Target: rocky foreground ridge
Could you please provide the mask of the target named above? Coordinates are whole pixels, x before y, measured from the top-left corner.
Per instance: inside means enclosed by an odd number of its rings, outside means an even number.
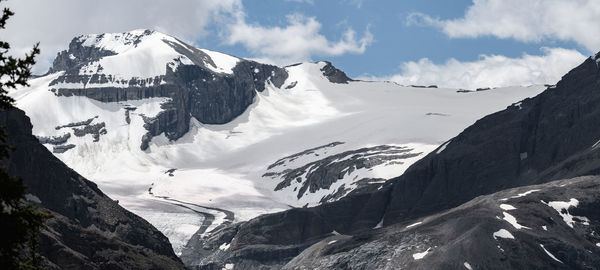
[[[27,198],[40,206],[41,210],[50,213],[54,216],[45,223],[46,227],[39,233],[40,241],[39,252],[44,258],[45,268],[50,269],[185,269],[180,259],[176,257],[167,238],[146,221],[121,207],[118,203],[101,192],[93,182],[87,180],[68,167],[47,150],[31,133],[32,126],[24,112],[18,109],[11,109],[0,114],[0,126],[4,126],[8,134],[8,144],[14,146],[15,150],[4,164],[9,174],[21,178],[27,187]]]

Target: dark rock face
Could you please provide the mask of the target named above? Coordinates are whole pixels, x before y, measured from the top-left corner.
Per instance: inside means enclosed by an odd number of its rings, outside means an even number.
[[[401,176],[386,183],[378,190],[349,195],[338,201],[306,209],[298,209],[262,216],[240,226],[240,231],[230,250],[247,250],[271,245],[279,248],[311,242],[304,239],[324,238],[324,231],[334,231],[350,235],[361,235],[365,240],[356,242],[355,246],[368,247],[371,242],[369,234],[361,234],[379,225],[393,226],[456,207],[478,196],[489,194],[509,188],[544,183],[552,180],[600,173],[599,129],[600,115],[600,70],[595,58],[589,58],[562,78],[555,87],[551,87],[536,97],[527,99],[502,111],[483,118],[446,144],[414,164]],[[517,264],[508,268],[545,266],[561,269],[557,264],[546,261],[533,261],[529,264]],[[296,237],[283,241],[282,235],[296,230],[306,233],[302,238]],[[529,254],[538,255],[540,250],[538,245],[536,250],[531,246],[523,250],[520,259],[528,258]],[[297,221],[291,213],[303,212],[305,221],[301,227],[297,227]],[[599,265],[594,260],[577,253],[584,260],[591,265]],[[347,259],[345,264],[335,265],[341,268],[352,268],[351,259]],[[548,248],[556,253],[560,244],[547,243]],[[455,268],[456,265],[444,265],[440,268]],[[482,250],[475,245],[470,252]],[[590,212],[592,208],[588,208],[587,215],[596,216]],[[583,268],[572,264],[573,269]],[[570,251],[562,251],[566,254],[574,254]],[[350,257],[362,255],[346,254]],[[404,239],[393,245],[400,245]],[[597,206],[597,201],[590,204]]]
[[[66,133],[60,136],[55,136],[45,137],[41,136],[37,137],[38,141],[42,144],[46,144],[59,145],[66,143],[71,136],[71,134],[70,133]]]
[[[95,184],[83,178],[52,155],[31,133],[32,126],[24,112],[16,108],[0,113],[0,125],[5,126],[8,133],[8,144],[15,146],[16,150],[11,154],[11,158],[4,164],[10,174],[22,179],[27,186],[27,192],[37,197],[41,202],[40,206],[55,216],[46,223],[47,229],[41,230],[39,252],[45,257],[49,268],[60,269],[184,269],[183,265],[173,252],[167,238],[146,221],[122,208],[114,201],[102,193]]]
[[[366,227],[371,228],[375,227],[378,221],[371,224],[363,224],[361,220],[367,220],[380,218],[386,210],[380,207],[387,203],[387,196],[372,196],[377,189],[362,192],[350,193],[340,200],[310,208],[296,208],[278,213],[263,215],[244,223],[237,223],[222,229],[234,234],[230,243],[227,238],[213,237],[220,234],[220,230],[205,238],[193,236],[182,252],[187,255],[182,258],[188,267],[195,269],[211,269],[206,267],[213,265],[222,267],[227,263],[232,263],[243,269],[279,269],[305,249],[325,238],[340,233],[345,233]],[[222,245],[229,243],[227,250],[218,249]],[[347,200],[348,196],[352,197],[352,200]]]
[[[67,144],[65,145],[59,145],[53,146],[53,153],[63,153],[71,149],[75,148],[75,145],[73,144]]]
[[[82,137],[90,133],[93,137],[93,142],[98,142],[100,138],[100,135],[103,135],[107,133],[104,122],[102,122],[92,125],[85,125],[84,127],[80,128],[73,128],[73,134],[78,137]]]
[[[350,78],[342,71],[333,66],[330,62],[326,61],[325,60],[326,65],[320,70],[322,71],[324,76],[327,77],[329,81],[333,83],[346,84],[350,81],[354,81],[354,80]]]
[[[297,158],[305,156],[319,156],[315,151],[321,149],[331,148],[343,143],[341,142],[334,142],[329,144],[311,149],[280,159],[268,167],[268,171],[262,177],[279,178],[283,180],[276,186],[275,191],[281,190],[291,185],[293,182],[302,183],[301,187],[297,190],[297,196],[299,199],[307,192],[314,193],[319,190],[324,189],[329,189],[332,184],[357,170],[364,169],[370,169],[379,165],[388,164],[392,162],[401,164],[403,159],[411,158],[419,155],[422,153],[413,153],[410,148],[400,146],[382,145],[347,151],[338,154],[330,155],[324,157],[295,168],[287,166],[287,164],[296,160]],[[330,199],[339,198],[349,191],[343,187],[337,192],[340,194],[324,198],[325,202]]]
[[[325,237],[332,235],[333,229],[312,225],[321,223],[322,219],[311,214],[305,209],[295,209],[285,212],[286,219],[295,221],[288,224],[279,222],[277,216],[261,216],[262,218],[254,219],[248,222],[236,223],[214,233],[206,238],[201,238],[196,235],[189,241],[182,254],[182,259],[187,266],[192,269],[221,269],[225,264],[232,263],[239,269],[278,269],[300,252]],[[275,234],[270,234],[270,230],[262,230],[267,234],[263,235],[255,234],[254,228],[264,228],[264,226],[277,229]],[[229,246],[225,249],[221,248],[224,244]],[[272,239],[278,239],[274,243]]]
[[[97,116],[94,117],[83,121],[82,121],[71,123],[66,124],[55,127],[56,130],[59,130],[63,128],[71,128],[75,127],[86,126],[92,123],[93,120],[99,117]]]
[[[53,145],[53,153],[63,153],[67,151],[77,146],[73,144],[66,144],[71,137],[71,132],[72,130],[72,134],[78,137],[82,137],[89,134],[93,136],[93,142],[98,142],[101,135],[105,135],[107,132],[105,128],[105,123],[101,122],[92,124],[93,121],[99,117],[96,116],[89,119],[77,122],[69,123],[64,125],[56,126],[55,129],[57,130],[66,129],[70,128],[71,130],[64,134],[60,136],[42,137],[37,137],[38,141],[42,144],[49,144]],[[125,111],[129,113],[129,110]]]
[[[390,224],[409,218],[431,213],[440,209],[454,207],[478,195],[491,193],[506,188],[540,183],[562,178],[567,178],[595,173],[600,167],[597,150],[592,147],[599,139],[597,125],[600,121],[600,93],[598,89],[600,85],[600,75],[598,67],[593,59],[589,59],[563,77],[555,88],[549,88],[535,98],[523,100],[518,106],[510,106],[505,110],[483,118],[452,140],[440,154],[433,153],[416,163],[402,176],[393,183],[392,199],[386,214],[386,224]]]
[[[162,105],[163,111],[156,118],[146,120],[147,134],[141,144],[142,151],[146,149],[151,138],[164,132],[169,139],[174,140],[184,135],[189,129],[189,122],[192,116],[204,124],[224,124],[243,113],[254,100],[256,93],[264,91],[266,82],[280,88],[289,75],[284,69],[274,66],[241,59],[233,69],[233,74],[215,73],[205,65],[216,66],[207,54],[189,45],[182,45],[165,40],[173,49],[189,58],[195,64],[187,65],[182,63],[174,70],[169,66],[165,66],[165,75],[144,79],[135,78],[121,82],[124,87],[103,87],[101,86],[115,80],[111,76],[98,73],[80,75],[80,68],[88,63],[114,53],[93,47],[84,46],[79,38],[74,38],[67,51],[59,53],[50,72],[65,71],[65,73],[49,84],[57,95],[72,96],[70,95],[85,96],[103,102],[114,102],[155,97],[166,97],[172,100]],[[60,88],[61,83],[82,84],[82,88]],[[87,84],[94,84],[94,88],[86,88]],[[153,34],[152,30],[145,33],[145,35]]]
[[[457,207],[431,216],[404,222],[383,228],[365,231],[352,235],[340,235],[330,236],[305,250],[285,265],[282,269],[467,269],[466,264],[473,269],[598,269],[600,265],[600,249],[597,245],[600,241],[600,236],[594,232],[600,229],[600,217],[596,208],[600,205],[600,176],[562,180],[535,186],[521,187],[479,197]],[[579,204],[560,212],[543,202],[568,202],[575,198]],[[518,223],[529,228],[517,229],[504,219],[499,219],[506,213],[514,217]],[[574,216],[572,227],[563,218],[564,213]],[[516,208],[511,210],[501,209],[500,204]],[[536,190],[526,195],[522,194]]]
[[[59,52],[57,56],[53,62],[52,66],[48,72],[48,74],[57,72],[62,71],[66,71],[70,70],[84,62],[94,61],[106,56],[115,55],[115,53],[111,51],[105,50],[95,47],[87,46],[83,46],[84,41],[79,38],[75,38],[70,42],[68,50]]]

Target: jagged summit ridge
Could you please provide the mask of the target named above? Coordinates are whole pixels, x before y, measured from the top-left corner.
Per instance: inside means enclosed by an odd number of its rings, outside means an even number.
[[[107,80],[103,84],[110,82],[112,87],[126,87],[130,85],[146,86],[142,83],[129,83],[133,80],[148,80],[163,76],[170,72],[175,72],[179,65],[196,65],[218,74],[232,74],[234,68],[241,59],[224,54],[194,47],[171,36],[153,30],[134,30],[129,32],[117,33],[92,34],[75,37],[71,42],[68,50],[59,52],[49,73],[65,71],[67,75],[79,75],[84,77],[96,75]],[[76,88],[82,87],[73,80],[67,81],[57,80],[56,84],[63,83],[62,88]],[[103,85],[92,85],[96,80],[78,80],[85,87],[100,87]]]
[[[138,29],[127,32],[119,33],[87,34],[73,38],[84,46],[91,47],[96,47],[105,50],[111,51],[115,53],[120,53],[137,46],[140,43],[144,40],[152,36],[162,39],[170,39],[171,37],[156,31],[147,29]]]

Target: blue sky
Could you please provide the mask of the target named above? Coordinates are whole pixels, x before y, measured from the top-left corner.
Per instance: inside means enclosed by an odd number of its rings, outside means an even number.
[[[353,77],[378,80],[391,80],[403,84],[437,84],[443,86],[467,88],[539,83],[554,83],[567,71],[600,49],[600,4],[598,0],[464,0],[446,1],[422,0],[418,1],[368,0],[179,0],[165,1],[157,0],[105,1],[101,4],[74,0],[58,0],[50,2],[38,0],[10,0],[9,4],[17,13],[13,30],[9,27],[8,38],[24,51],[34,41],[42,41],[43,59],[36,68],[37,72],[46,70],[57,51],[65,48],[72,37],[82,34],[108,32],[122,32],[139,28],[155,29],[175,36],[202,47],[256,60],[282,65],[303,61],[329,60]],[[33,33],[23,37],[22,32]]]
[[[350,53],[339,56],[315,56],[313,60],[329,60],[352,76],[368,74],[380,76],[398,72],[399,66],[402,62],[413,61],[426,57],[437,63],[446,61],[449,57],[462,61],[473,61],[478,59],[481,54],[498,54],[513,58],[522,56],[523,53],[538,55],[542,54],[540,47],[556,47],[576,49],[586,54],[592,53],[573,42],[558,40],[545,40],[541,42],[523,42],[512,39],[503,39],[491,36],[475,38],[450,38],[434,27],[407,24],[407,19],[410,14],[419,12],[443,19],[461,18],[473,1],[467,0],[441,1],[437,0],[406,1],[390,0],[364,0],[357,4],[358,1],[296,1],[263,0],[259,1],[243,1],[248,23],[271,27],[275,26],[284,27],[288,24],[284,16],[297,13],[316,18],[322,25],[322,34],[332,40],[338,40],[345,29],[350,27],[360,34],[367,29],[373,34],[373,41],[362,54]],[[197,41],[198,45],[246,57],[255,56],[242,45],[235,46],[223,44],[219,39],[204,38]]]

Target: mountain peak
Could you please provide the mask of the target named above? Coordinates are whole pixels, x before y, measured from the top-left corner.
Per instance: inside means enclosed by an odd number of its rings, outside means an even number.
[[[114,79],[129,81],[133,79],[140,80],[154,79],[166,74],[168,69],[174,71],[179,65],[195,65],[208,69],[213,72],[231,74],[232,70],[240,59],[235,57],[194,47],[166,34],[157,31],[146,29],[137,29],[128,32],[93,34],[83,35],[73,38],[69,45],[69,49],[58,54],[49,73],[63,71],[78,76],[107,75]]]
[[[164,39],[175,40],[174,38],[162,33],[148,29],[137,29],[132,31],[117,33],[112,33],[92,34],[82,35],[75,38],[71,41],[87,47],[95,47],[103,50],[107,50],[116,53],[120,53],[129,49],[135,47],[143,41],[150,39]]]

